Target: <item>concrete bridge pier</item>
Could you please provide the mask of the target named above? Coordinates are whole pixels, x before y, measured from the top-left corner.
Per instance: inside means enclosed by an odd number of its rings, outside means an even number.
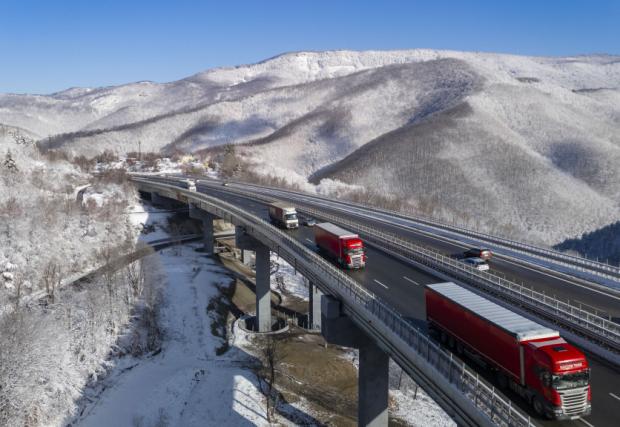
[[[321,331],[326,341],[332,344],[359,349],[358,403],[358,425],[366,427],[387,427],[388,423],[389,364],[389,356],[371,339],[361,330],[342,311],[340,301],[329,295],[323,295],[321,299]]]
[[[311,282],[309,282],[309,304],[308,329],[313,330],[321,330],[321,298],[323,294],[319,288]]]
[[[203,231],[203,236],[204,252],[207,254],[214,254],[214,244],[215,240],[214,235],[214,227],[213,225],[214,221],[217,217],[205,211],[198,208],[190,202],[189,205],[189,214],[190,218],[197,219],[202,221]]]
[[[247,250],[255,252],[255,270],[256,292],[256,323],[258,332],[266,332],[271,331],[272,324],[271,311],[270,269],[270,252],[269,248],[251,236],[245,233],[245,229],[237,225],[235,237],[237,247],[243,251]]]
[[[252,251],[248,250],[241,249],[241,260],[243,264],[247,266],[251,266]]]

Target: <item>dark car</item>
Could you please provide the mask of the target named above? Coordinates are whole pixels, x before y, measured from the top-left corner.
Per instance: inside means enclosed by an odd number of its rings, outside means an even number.
[[[316,225],[316,221],[314,218],[308,217],[299,217],[300,224],[306,226],[312,226]]]
[[[464,253],[464,257],[467,258],[479,258],[485,261],[487,261],[492,258],[492,253],[489,249],[485,248],[470,248]]]

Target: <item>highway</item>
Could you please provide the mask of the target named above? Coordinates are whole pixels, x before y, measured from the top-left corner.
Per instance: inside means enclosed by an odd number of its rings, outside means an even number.
[[[602,315],[620,319],[620,292],[568,275],[523,262],[511,257],[496,255],[490,263],[492,270],[510,280],[571,303]],[[445,233],[429,235],[427,227],[421,227],[409,220],[371,211],[364,211],[345,202],[335,201],[302,193],[295,193],[285,190],[261,188],[254,186],[244,189],[288,201],[298,206],[302,203],[307,203],[328,213],[339,214],[345,212],[361,224],[399,235],[414,242],[449,256],[459,256],[463,251],[471,246],[450,237]],[[234,188],[237,184],[229,184]]]
[[[391,305],[422,330],[426,329],[424,296],[423,285],[443,281],[408,264],[400,261],[373,247],[368,247],[368,266],[363,270],[348,272],[354,279]],[[537,420],[540,424],[554,426],[616,426],[620,416],[620,373],[614,369],[589,356],[592,372],[592,415],[585,418],[572,421],[555,421]],[[512,273],[521,281],[571,299],[580,298],[585,303],[595,305],[611,313],[617,313],[620,303],[608,300],[605,296],[592,291],[587,287],[575,287],[561,279],[511,262],[496,259],[492,264],[493,269],[499,269],[507,275]],[[257,199],[231,193],[229,188],[213,185],[198,185],[198,191],[217,197],[244,209],[261,218],[268,219],[268,211],[265,203]],[[432,239],[423,234],[367,219],[369,224],[391,227],[400,234],[447,253],[461,252],[464,247],[439,239]],[[287,232],[311,250],[316,250],[313,239],[313,232],[309,226]],[[511,395],[513,401],[524,410],[535,418],[534,413],[522,399]],[[485,372],[475,366],[471,366],[485,376]]]

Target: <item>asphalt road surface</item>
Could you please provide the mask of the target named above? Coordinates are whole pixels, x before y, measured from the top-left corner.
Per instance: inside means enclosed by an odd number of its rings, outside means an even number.
[[[396,259],[372,247],[367,247],[368,260],[365,269],[347,272],[350,276],[396,309],[422,330],[426,331],[424,293],[423,285],[444,281]],[[537,419],[537,423],[553,426],[591,426],[600,427],[620,425],[620,372],[588,355],[591,368],[592,406],[592,415],[585,418],[569,421],[550,421]],[[602,309],[617,313],[620,303],[608,300],[605,296],[591,292],[586,288],[573,286],[562,279],[544,274],[512,262],[496,259],[491,263],[492,269],[497,269],[508,275],[513,274],[521,281],[526,281],[537,289],[571,298],[582,298],[584,303],[595,304]],[[246,210],[261,218],[268,219],[268,210],[266,204],[258,200],[230,193],[225,187],[199,187],[199,191],[212,195]],[[425,244],[446,253],[463,251],[463,247],[452,243],[431,239],[414,232],[400,229],[399,233],[411,239],[418,239]],[[310,249],[316,251],[312,227],[301,226],[298,230],[289,230],[288,233]],[[517,396],[507,394],[516,404],[533,417],[536,416],[528,405]],[[488,374],[475,364],[466,360],[472,368],[478,370],[484,377]],[[374,224],[368,219],[369,224]]]

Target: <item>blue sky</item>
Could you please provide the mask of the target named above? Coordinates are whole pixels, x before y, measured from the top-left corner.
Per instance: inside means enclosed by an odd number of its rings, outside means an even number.
[[[115,1],[61,1],[0,0],[0,92],[49,93],[74,86],[105,86],[141,80],[172,81],[209,68],[255,62],[287,51],[341,49],[387,49],[428,48],[501,52],[529,55],[568,55],[590,53],[620,54],[620,1],[539,0],[449,1],[340,1],[336,0],[242,1]]]

